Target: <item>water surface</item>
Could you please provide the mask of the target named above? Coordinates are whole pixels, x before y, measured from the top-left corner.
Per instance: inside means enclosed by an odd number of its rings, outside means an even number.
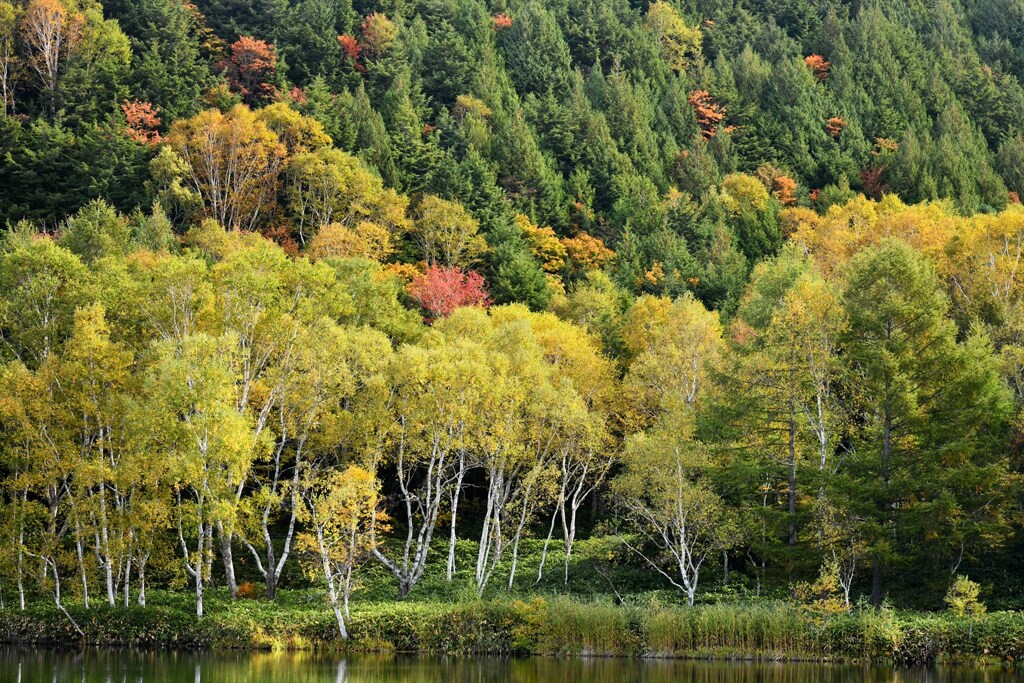
[[[483,658],[445,658],[382,656],[345,657],[302,653],[185,653],[98,649],[76,651],[23,648],[0,648],[0,683],[435,683],[863,683],[1024,683],[1024,674],[995,668],[979,669],[938,668],[934,669],[896,669],[881,667],[793,664],[666,661],[662,660],[642,661],[617,659]]]

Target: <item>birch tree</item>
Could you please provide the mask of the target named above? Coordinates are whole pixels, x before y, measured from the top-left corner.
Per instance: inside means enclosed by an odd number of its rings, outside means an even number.
[[[152,434],[152,447],[172,462],[173,494],[176,502],[174,516],[177,537],[187,572],[194,580],[198,616],[203,616],[203,589],[209,577],[214,529],[234,504],[236,483],[242,479],[253,461],[253,425],[250,416],[239,412],[235,407],[234,357],[238,341],[231,333],[216,338],[202,333],[183,339],[180,345],[157,343],[157,359],[147,376],[147,404],[139,417],[140,425]],[[166,420],[167,415],[177,415],[175,422]]]
[[[377,468],[387,465],[394,468],[398,488],[393,498],[396,524],[405,527],[405,537],[394,556],[383,546],[374,547],[374,555],[398,580],[400,597],[405,597],[423,576],[439,514],[452,486],[458,481],[457,464],[460,454],[472,438],[472,430],[482,394],[490,380],[485,356],[480,346],[469,342],[423,347],[406,346],[394,356],[391,380],[396,388],[391,409],[392,433],[374,457]]]
[[[304,494],[309,530],[300,537],[300,546],[310,552],[306,568],[312,576],[319,576],[326,584],[329,601],[335,616],[341,638],[348,639],[346,623],[350,618],[349,602],[354,583],[354,571],[371,556],[375,543],[374,529],[381,531],[386,530],[387,516],[378,509],[381,500],[379,492],[380,484],[373,473],[357,466],[351,466],[344,470],[323,473],[322,478],[309,483]]]
[[[631,523],[630,530],[636,532],[634,540],[623,536],[626,543],[654,569],[685,594],[689,605],[693,605],[706,562],[732,543],[733,534],[723,501],[713,490],[706,476],[711,463],[706,446],[693,439],[692,416],[677,414],[649,432],[637,435],[628,441],[623,456],[624,473],[614,482],[617,500],[624,517]]]
[[[275,203],[279,177],[287,152],[275,134],[246,107],[238,105],[226,114],[213,110],[204,111],[194,117],[174,122],[167,141],[186,163],[189,183],[202,199],[207,216],[231,230],[254,230],[267,217]]]

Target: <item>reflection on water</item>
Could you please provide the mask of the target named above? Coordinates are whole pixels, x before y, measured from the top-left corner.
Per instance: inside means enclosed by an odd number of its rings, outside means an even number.
[[[385,656],[344,657],[306,653],[232,653],[224,654],[157,652],[93,649],[81,651],[56,651],[43,649],[0,648],[0,683],[276,683],[672,683],[684,681],[708,683],[1024,683],[1024,675],[995,668],[983,669],[894,669],[879,667],[667,661],[645,661],[610,659],[576,659],[424,658]]]

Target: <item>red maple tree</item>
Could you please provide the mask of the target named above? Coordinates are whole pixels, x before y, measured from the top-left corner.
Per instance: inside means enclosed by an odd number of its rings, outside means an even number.
[[[406,290],[424,311],[426,320],[430,322],[448,316],[458,308],[470,306],[488,307],[491,302],[484,285],[484,279],[479,273],[453,268],[429,266],[423,274],[412,281]]]

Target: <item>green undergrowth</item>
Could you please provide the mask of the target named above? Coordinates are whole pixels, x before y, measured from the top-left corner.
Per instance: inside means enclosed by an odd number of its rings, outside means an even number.
[[[1014,662],[1024,654],[1024,614],[998,611],[972,620],[951,615],[864,609],[818,621],[796,605],[775,601],[713,604],[693,607],[659,604],[655,599],[645,604],[617,605],[607,601],[585,601],[563,597],[436,602],[414,601],[354,604],[348,643],[338,640],[332,615],[316,591],[285,591],[274,602],[255,600],[230,601],[216,592],[208,602],[208,615],[199,620],[183,595],[157,593],[148,608],[68,607],[71,615],[86,635],[79,636],[67,618],[53,606],[38,604],[23,612],[9,609],[0,613],[0,637],[4,642],[119,645],[147,647],[237,649],[338,649],[443,654],[508,654],[840,661],[886,660],[906,664],[994,661]]]

